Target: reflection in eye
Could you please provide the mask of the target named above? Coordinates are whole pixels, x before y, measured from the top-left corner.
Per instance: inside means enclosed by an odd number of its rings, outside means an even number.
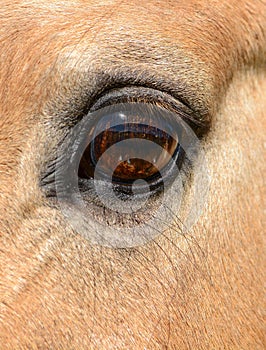
[[[98,170],[104,175],[112,168],[114,164],[118,164],[114,170],[112,178],[113,183],[120,184],[125,186],[130,185],[135,181],[139,179],[143,179],[150,184],[158,180],[167,167],[172,158],[176,156],[179,149],[178,138],[177,134],[174,138],[166,132],[157,127],[141,123],[143,118],[140,116],[136,116],[134,125],[125,120],[123,123],[110,127],[112,121],[108,121],[107,125],[101,125],[105,122],[101,119],[91,132],[96,134],[86,149],[82,157],[79,169],[79,177],[85,179],[90,179],[94,177],[94,171],[98,161],[108,148],[114,145],[118,145],[109,156],[105,157],[105,161],[101,163],[101,168]],[[146,143],[145,152],[143,149],[143,143],[139,142],[135,142],[134,158],[130,158],[131,150],[129,144],[121,142],[128,139],[137,139],[151,141]],[[146,160],[142,157],[144,152],[149,155],[152,162]],[[97,130],[102,130],[104,127],[104,131],[97,134]],[[154,143],[161,147],[153,147]],[[124,119],[127,116],[123,115]],[[163,149],[167,152],[162,152]]]

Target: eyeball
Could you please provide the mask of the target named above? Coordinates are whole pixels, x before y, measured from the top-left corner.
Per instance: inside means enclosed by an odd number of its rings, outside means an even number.
[[[115,185],[119,185],[121,191],[126,188],[127,192],[130,188],[137,180],[145,180],[150,186],[159,185],[161,176],[167,177],[169,170],[169,165],[173,159],[175,159],[179,156],[180,146],[178,140],[178,136],[170,122],[174,122],[162,119],[154,120],[156,115],[150,117],[157,126],[150,125],[151,121],[147,119],[145,115],[140,114],[132,115],[119,112],[103,116],[90,131],[89,143],[82,156],[78,172],[80,178],[87,179],[94,179],[95,169],[102,156],[102,160],[98,165],[98,171],[102,178],[107,180],[111,176],[111,182]],[[172,135],[167,131],[167,127],[172,131]],[[111,153],[106,151],[112,147]]]

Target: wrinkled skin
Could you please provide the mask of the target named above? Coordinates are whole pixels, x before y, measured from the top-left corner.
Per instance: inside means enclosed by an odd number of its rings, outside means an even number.
[[[263,217],[265,190],[262,179],[265,173],[266,45],[266,5],[264,0],[215,1],[200,0],[180,1],[100,1],[80,0],[66,1],[2,0],[0,8],[0,235],[0,337],[1,349],[265,349],[263,315],[264,304],[263,285],[265,261],[263,251]],[[208,202],[198,222],[188,234],[181,235],[177,227],[161,234],[152,243],[132,249],[111,249],[94,245],[74,232],[58,208],[46,198],[39,184],[40,175],[60,138],[63,110],[68,111],[72,100],[81,101],[85,95],[92,99],[109,84],[169,86],[173,94],[178,90],[179,96],[198,114],[211,125],[203,141],[211,177],[211,184]]]

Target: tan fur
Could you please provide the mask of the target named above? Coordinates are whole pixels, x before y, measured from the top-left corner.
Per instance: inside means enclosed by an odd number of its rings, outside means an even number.
[[[215,1],[200,0],[180,1],[90,1],[84,0],[62,1],[20,1],[2,0],[0,8],[0,274],[0,349],[265,349],[263,312],[265,305],[263,286],[265,260],[263,250],[265,191],[263,177],[265,173],[266,49],[266,4],[263,0]],[[103,88],[107,80],[121,77],[121,71],[130,82],[141,81],[145,75],[150,83],[156,80],[170,82],[174,93],[176,86],[182,87],[180,94],[202,118],[211,120],[212,126],[204,144],[212,179],[209,202],[200,220],[187,235],[181,236],[175,230],[164,233],[148,245],[131,250],[115,250],[94,246],[71,230],[60,211],[51,207],[39,188],[40,173],[58,141],[60,134],[57,122],[63,117],[55,111],[81,98],[84,89],[92,93]]]

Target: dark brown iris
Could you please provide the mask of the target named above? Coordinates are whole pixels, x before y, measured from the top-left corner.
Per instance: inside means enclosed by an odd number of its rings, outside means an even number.
[[[104,160],[101,164],[100,169],[101,173],[106,174],[112,169],[113,178],[118,182],[127,183],[131,183],[138,179],[153,179],[162,169],[166,167],[177,149],[178,144],[178,140],[173,139],[169,134],[157,128],[148,125],[140,124],[126,123],[110,127],[106,126],[106,130],[97,135],[89,145],[85,151],[81,160],[79,171],[79,176],[83,178],[93,178],[95,166],[99,160],[112,145],[118,145],[105,155]],[[132,148],[123,140],[134,140],[134,149],[132,157]],[[142,154],[148,154],[148,160],[143,159]],[[144,144],[140,140],[151,141]],[[158,145],[160,147],[154,147],[154,144]]]

